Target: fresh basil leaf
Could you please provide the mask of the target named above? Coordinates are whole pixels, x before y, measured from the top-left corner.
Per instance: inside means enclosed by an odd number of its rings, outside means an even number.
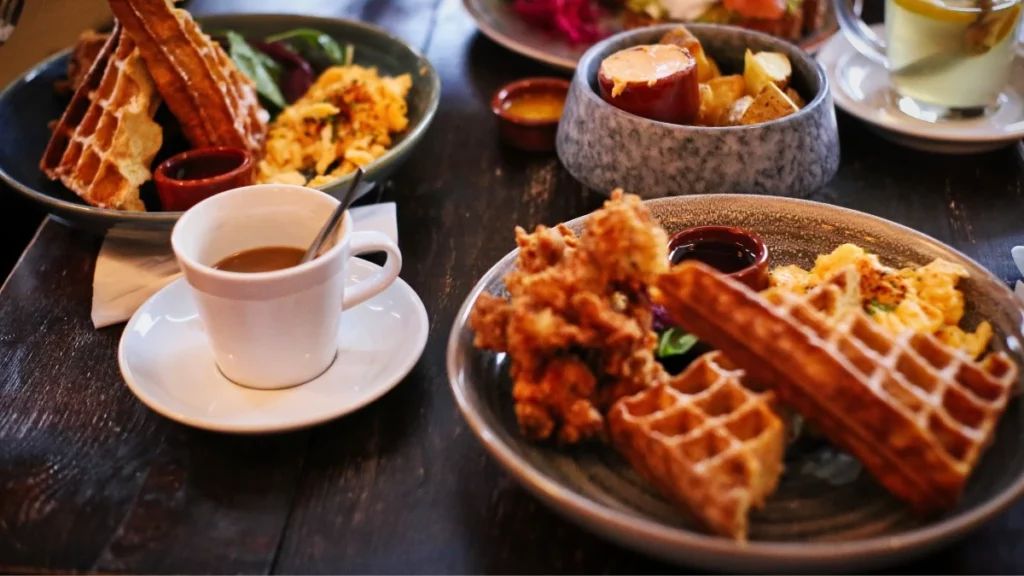
[[[261,53],[252,48],[241,35],[233,31],[227,31],[226,35],[229,45],[229,55],[239,69],[255,83],[258,94],[280,108],[284,109],[287,105],[275,80],[274,75],[265,63]],[[277,74],[280,75],[280,68],[277,66]]]
[[[330,36],[314,29],[297,29],[266,37],[267,42],[283,41],[300,44],[305,49],[317,49],[327,56],[333,65],[345,65],[350,56],[346,56],[346,50],[335,40]]]
[[[282,70],[281,65],[270,56],[258,49],[253,48],[253,52],[259,59],[262,64],[270,74],[276,85],[280,85],[280,81]]]
[[[670,328],[661,334],[658,345],[657,356],[661,358],[686,354],[698,343],[698,339],[695,335],[690,334],[679,328]]]

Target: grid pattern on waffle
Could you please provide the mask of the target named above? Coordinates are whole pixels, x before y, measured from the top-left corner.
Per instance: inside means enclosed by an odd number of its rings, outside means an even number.
[[[191,43],[196,46],[212,77],[225,98],[232,113],[234,124],[228,138],[237,137],[241,140],[240,144],[256,154],[261,150],[267,127],[268,113],[260,106],[255,87],[252,82],[240,72],[220,45],[204,34],[188,12],[177,8],[175,14]],[[210,141],[224,140],[223,136],[213,132]]]
[[[850,390],[847,405],[836,407],[849,413],[847,421],[866,430],[881,446],[902,455],[926,477],[950,492],[959,491],[991,438],[1017,377],[1017,368],[1004,354],[996,353],[977,363],[964,354],[946,346],[932,336],[908,332],[895,338],[888,334],[861,309],[839,305],[859,284],[859,277],[853,269],[846,269],[803,297],[779,292],[771,292],[767,298],[779,311],[815,333],[834,356],[843,359],[860,390]],[[899,418],[869,418],[857,416],[895,412]],[[901,421],[912,425],[901,426]]]
[[[669,381],[617,402],[608,417],[613,442],[617,448],[643,476],[669,498],[684,505],[715,532],[738,539],[746,539],[747,515],[750,508],[760,506],[775,487],[782,469],[785,430],[782,422],[770,407],[770,396],[752,392],[742,385],[743,372],[731,367],[720,352],[712,352],[696,360],[685,372]]]
[[[149,168],[162,143],[162,128],[152,119],[161,101],[133,40],[120,30],[111,40],[116,46],[109,58],[98,59],[88,76],[78,90],[56,129],[42,167],[51,178],[58,178],[66,186],[92,205],[125,210],[146,210],[139,196],[139,186],[152,177]]]
[[[204,33],[186,11],[173,8],[169,3],[144,0],[110,0],[110,6],[119,22],[138,45],[161,96],[178,121],[186,137],[194,147],[231,146],[247,149],[258,159],[266,135],[268,115],[259,104],[254,84],[239,71],[220,46]]]

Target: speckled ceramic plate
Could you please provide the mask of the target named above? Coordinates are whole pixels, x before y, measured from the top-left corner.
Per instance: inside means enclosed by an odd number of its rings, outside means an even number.
[[[591,45],[587,43],[573,44],[528,24],[511,9],[512,0],[463,0],[463,5],[484,35],[508,49],[530,58],[567,71],[573,71],[579,59]],[[799,42],[800,47],[813,54],[838,30],[831,2],[827,2],[826,25],[819,31],[808,35]],[[620,17],[613,14],[605,17],[602,22],[602,27],[612,33],[622,32]],[[861,0],[856,0],[853,4],[859,14]]]
[[[142,197],[150,211],[142,213],[96,208],[88,205],[58,182],[52,182],[39,170],[38,165],[50,136],[47,124],[61,115],[70,98],[57,96],[52,83],[66,76],[68,49],[39,64],[0,92],[0,178],[16,190],[41,205],[59,220],[90,231],[129,238],[166,238],[181,212],[158,211],[159,203],[151,181],[142,187]],[[205,31],[236,30],[243,34],[260,37],[297,28],[310,28],[323,31],[341,42],[354,44],[356,64],[378,67],[382,74],[393,75],[411,73],[413,84],[408,97],[408,128],[394,139],[394,145],[385,155],[368,165],[364,182],[379,182],[388,177],[406,158],[425,133],[434,116],[440,100],[440,79],[430,62],[414,48],[402,40],[375,26],[350,20],[294,15],[266,14],[228,14],[196,18]],[[352,174],[318,187],[326,192],[339,194],[346,189]],[[168,153],[162,150],[153,167]]]
[[[825,443],[802,440],[787,451],[786,471],[776,492],[751,519],[751,541],[744,545],[700,532],[691,521],[643,482],[615,452],[605,447],[562,449],[525,442],[518,432],[513,411],[505,356],[474,349],[467,314],[482,291],[504,293],[502,276],[514,266],[514,251],[497,263],[475,287],[456,318],[448,346],[448,372],[455,397],[469,425],[489,452],[531,492],[573,521],[609,539],[672,562],[730,572],[861,571],[907,560],[959,537],[1001,511],[1024,493],[1024,402],[1016,398],[1008,406],[993,443],[970,480],[960,506],[944,516],[925,523],[911,517],[903,505],[887,494],[851,457]],[[922,234],[880,218],[832,206],[793,199],[738,195],[710,195],[658,199],[647,204],[669,233],[700,223],[745,226],[762,235],[770,247],[773,266],[794,263],[809,268],[817,254],[831,251],[840,243],[853,242],[877,252],[885,263],[896,266],[921,265],[939,256],[966,266],[972,277],[960,283],[968,303],[965,326],[987,318],[996,330],[993,345],[1024,365],[1020,333],[1024,312],[1006,285],[966,256]],[[568,224],[578,232],[582,218]]]

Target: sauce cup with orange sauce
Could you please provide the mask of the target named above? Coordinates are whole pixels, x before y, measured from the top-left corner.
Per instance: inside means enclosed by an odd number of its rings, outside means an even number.
[[[492,100],[492,111],[498,117],[500,137],[510,145],[523,150],[532,151],[552,151],[555,147],[555,137],[569,87],[569,82],[559,78],[528,78],[506,85],[495,94]]]

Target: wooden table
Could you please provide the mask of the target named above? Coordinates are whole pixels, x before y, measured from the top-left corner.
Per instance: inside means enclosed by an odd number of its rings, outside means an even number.
[[[384,187],[379,199],[398,202],[400,237],[406,261],[402,276],[421,296],[430,314],[431,335],[424,355],[409,377],[383,399],[351,416],[307,431],[260,437],[221,436],[180,426],[145,408],[123,385],[114,355],[122,326],[94,331],[89,320],[92,275],[99,239],[46,221],[0,294],[0,572],[62,571],[212,573],[674,572],[678,569],[616,547],[562,520],[525,492],[487,456],[458,413],[445,376],[444,349],[455,311],[478,278],[513,246],[512,226],[556,223],[597,209],[604,197],[581,188],[551,155],[530,156],[500,146],[489,111],[489,97],[501,84],[516,78],[550,72],[480,37],[458,0],[351,1],[285,0],[262,3],[282,10],[358,18],[379,24],[423,49],[442,75],[444,96],[435,122],[407,165]],[[1019,276],[1010,259],[1010,247],[1024,243],[1024,177],[1012,149],[972,157],[939,157],[904,149],[883,141],[853,119],[840,114],[843,161],[834,182],[814,197],[818,200],[862,210],[906,224],[961,249],[1010,283]],[[965,540],[901,571],[1018,573],[1024,570],[1024,503]],[[194,11],[236,11],[243,2],[196,0]],[[24,205],[11,203],[8,191],[0,191],[0,218],[17,220]]]

